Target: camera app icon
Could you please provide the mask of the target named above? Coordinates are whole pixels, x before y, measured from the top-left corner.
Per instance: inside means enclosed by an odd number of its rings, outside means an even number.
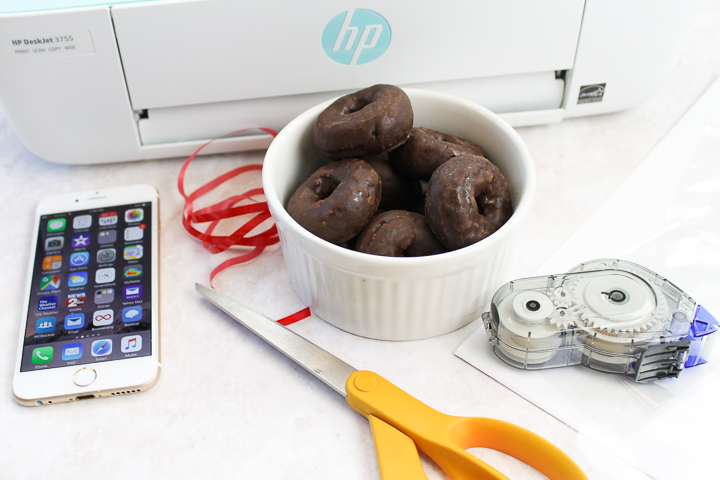
[[[63,248],[64,244],[64,237],[60,236],[53,236],[55,237],[50,237],[46,239],[45,244],[45,251],[59,250]]]

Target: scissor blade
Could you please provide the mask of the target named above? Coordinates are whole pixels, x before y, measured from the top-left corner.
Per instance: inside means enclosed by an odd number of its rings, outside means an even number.
[[[349,376],[358,370],[331,354],[276,322],[264,316],[249,309],[230,297],[205,286],[196,283],[196,290],[207,299],[213,303],[237,321],[314,375],[343,396],[347,397],[346,383]]]

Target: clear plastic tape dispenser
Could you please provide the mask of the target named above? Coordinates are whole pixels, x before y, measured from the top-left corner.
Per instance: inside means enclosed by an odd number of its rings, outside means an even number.
[[[502,286],[493,297],[490,311],[482,316],[494,353],[507,364],[521,369],[536,370],[575,365],[582,365],[598,371],[627,375],[642,383],[677,376],[686,368],[705,363],[717,335],[710,335],[720,328],[720,324],[711,314],[673,283],[642,266],[624,260],[602,259],[580,264],[564,274],[515,280]]]

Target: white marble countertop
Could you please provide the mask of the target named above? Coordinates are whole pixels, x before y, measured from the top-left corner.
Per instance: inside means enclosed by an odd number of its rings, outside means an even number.
[[[175,185],[184,158],[108,165],[74,166],[54,164],[38,158],[24,147],[0,111],[1,226],[0,247],[5,265],[0,280],[4,322],[0,323],[0,380],[6,394],[0,396],[0,463],[3,478],[35,478],[49,474],[72,479],[107,478],[320,478],[379,479],[369,424],[329,388],[202,300],[194,291],[194,282],[207,283],[210,271],[227,255],[211,256],[180,225],[182,202]],[[158,385],[143,394],[35,408],[22,407],[13,401],[11,383],[35,206],[45,195],[143,182],[155,185],[161,193],[161,337],[163,370]],[[618,113],[566,120],[559,124],[518,128],[536,163],[538,190],[518,266],[531,275],[619,184],[720,74],[720,2],[706,0],[678,65],[658,95],[638,107]],[[516,423],[549,439],[571,455],[592,480],[621,478],[643,480],[650,478],[595,445],[454,355],[454,350],[481,325],[477,321],[455,332],[432,339],[412,342],[383,342],[353,336],[312,317],[290,327],[355,367],[375,371],[432,407],[449,414],[493,417]],[[303,308],[289,284],[280,249],[274,245],[249,265],[232,268],[217,276],[216,287],[272,318],[279,318]],[[186,183],[190,189],[240,164],[262,162],[263,151],[200,157],[192,166]],[[545,477],[503,454],[483,451],[478,454],[515,480]],[[438,468],[425,464],[430,478],[444,478]]]

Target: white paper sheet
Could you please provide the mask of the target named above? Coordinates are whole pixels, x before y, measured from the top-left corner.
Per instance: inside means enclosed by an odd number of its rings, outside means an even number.
[[[619,258],[643,265],[675,283],[720,319],[720,80],[717,80],[626,180],[536,272],[538,276],[566,272],[579,263],[599,258]],[[720,412],[715,406],[720,396],[720,356],[717,351],[709,363],[683,372],[679,378],[641,385],[624,377],[595,372],[583,367],[575,367],[538,371],[517,370],[501,362],[492,351],[483,327],[458,347],[457,355],[595,442],[654,478],[670,480],[716,478],[717,435],[720,430]]]

